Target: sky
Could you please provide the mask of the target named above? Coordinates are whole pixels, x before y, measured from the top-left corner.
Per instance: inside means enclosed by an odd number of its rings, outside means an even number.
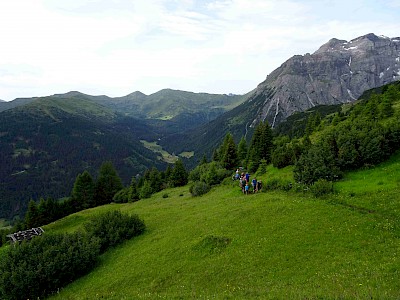
[[[92,95],[124,96],[135,91],[151,94],[165,88],[169,88],[195,92],[244,94],[255,88],[266,76],[292,56],[315,52],[321,45],[333,38],[348,40],[370,33],[392,37],[400,37],[400,0],[301,0],[180,0],[9,0],[0,2],[0,99],[9,101],[19,97],[35,97],[77,91]]]

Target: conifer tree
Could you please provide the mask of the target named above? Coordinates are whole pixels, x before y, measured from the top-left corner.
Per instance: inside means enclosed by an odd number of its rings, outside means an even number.
[[[150,183],[152,191],[152,193],[155,193],[161,190],[162,186],[162,182],[161,175],[157,168],[153,167],[152,167],[149,174],[149,179],[148,179]]]
[[[168,179],[169,179],[169,176],[170,178],[172,172],[172,168],[170,164],[168,164],[168,165],[165,172],[165,178]]]
[[[247,156],[248,149],[247,144],[247,142],[243,135],[238,145],[238,159],[242,162],[244,162]]]
[[[131,182],[129,188],[128,196],[128,200],[129,202],[133,202],[137,200],[139,200],[139,194],[137,185],[135,177],[132,177]]]
[[[26,228],[31,228],[36,227],[41,225],[42,224],[38,224],[39,215],[38,208],[36,203],[32,198],[28,204],[28,209],[25,215],[25,224]]]
[[[272,130],[267,121],[258,124],[254,132],[250,145],[247,158],[248,164],[248,169],[252,172],[256,172],[260,163],[261,159],[265,159],[269,164],[271,161],[271,154],[273,146],[273,137]]]
[[[175,164],[171,175],[171,182],[173,187],[183,186],[187,184],[188,180],[188,173],[181,159],[178,159]]]
[[[140,197],[141,199],[150,198],[150,197],[152,194],[153,193],[150,182],[148,180],[144,180],[143,186],[141,187],[140,192]]]
[[[220,159],[223,167],[229,170],[237,167],[238,163],[238,159],[236,145],[233,139],[233,138],[232,134],[228,133],[227,132],[226,138],[225,136],[224,142],[219,152],[221,153],[221,157]]]
[[[212,159],[214,161],[219,161],[220,159],[220,155],[219,150],[217,147],[216,150],[215,148],[213,152]]]
[[[199,165],[203,165],[208,163],[207,158],[205,154],[203,154],[203,156],[200,162],[199,161]]]
[[[111,202],[115,193],[123,188],[122,182],[111,162],[112,161],[107,161],[102,164],[99,172],[99,176],[96,183],[95,192],[95,200],[97,205],[107,204]]]
[[[89,208],[94,206],[94,202],[95,186],[93,179],[89,172],[86,169],[83,173],[78,175],[75,181],[74,186],[72,192],[72,198],[74,198],[74,202],[78,205],[77,210]]]

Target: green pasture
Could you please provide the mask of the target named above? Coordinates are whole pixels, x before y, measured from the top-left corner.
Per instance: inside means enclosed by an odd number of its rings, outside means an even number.
[[[309,194],[275,191],[266,191],[257,194],[243,195],[236,183],[228,181],[223,185],[214,188],[206,195],[196,198],[191,197],[188,186],[163,191],[148,199],[129,204],[112,204],[81,212],[44,227],[47,232],[68,232],[76,230],[93,215],[105,211],[119,209],[124,212],[137,214],[145,221],[147,228],[146,233],[104,254],[93,272],[64,288],[53,299],[289,299],[400,299],[400,249],[399,236],[400,198],[397,187],[399,154],[388,162],[375,168],[347,174],[343,181],[335,184],[336,193],[323,199],[314,198]],[[279,170],[269,167],[266,174],[259,178],[267,181],[268,177],[290,176],[290,169]],[[364,176],[383,180],[375,189],[376,181],[363,180]],[[383,172],[393,170],[393,176],[386,180]],[[362,181],[366,187],[366,193],[361,193]],[[161,197],[167,192],[168,198]]]

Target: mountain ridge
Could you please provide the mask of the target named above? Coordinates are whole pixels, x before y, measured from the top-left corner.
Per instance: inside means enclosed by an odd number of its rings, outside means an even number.
[[[400,79],[400,37],[391,38],[379,36],[371,33],[348,41],[333,38],[321,46],[313,54],[297,55],[293,56],[268,75],[266,79],[258,85],[253,95],[249,98],[248,102],[257,97],[264,97],[264,104],[254,115],[253,125],[261,120],[267,119],[273,127],[278,124],[296,111],[303,111],[317,105],[337,104],[355,101],[365,91]],[[272,89],[274,94],[269,94]]]

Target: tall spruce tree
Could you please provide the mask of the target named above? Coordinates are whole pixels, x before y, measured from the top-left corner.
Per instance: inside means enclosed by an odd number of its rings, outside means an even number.
[[[248,164],[248,169],[252,172],[256,172],[260,163],[262,159],[265,159],[267,163],[271,163],[271,156],[273,145],[273,137],[272,130],[270,126],[267,121],[258,124],[255,129],[250,145],[247,158]]]
[[[33,199],[31,199],[28,204],[28,209],[25,215],[25,227],[27,228],[31,228],[36,227],[41,225],[43,225],[38,223],[39,219],[39,214],[38,207],[36,203]]]
[[[188,180],[188,173],[181,159],[178,159],[175,164],[171,174],[171,182],[173,187],[183,186],[187,184]]]
[[[139,200],[139,193],[137,184],[136,179],[135,177],[132,177],[131,182],[129,188],[128,196],[128,200],[129,202],[133,202]]]
[[[72,198],[74,198],[74,203],[78,204],[77,210],[89,208],[94,206],[95,186],[93,179],[89,172],[86,169],[83,173],[78,175],[75,181],[74,186],[72,192]]]
[[[221,162],[224,168],[228,169],[229,170],[236,168],[237,168],[238,162],[238,158],[236,146],[233,137],[231,133],[227,133],[222,146],[220,149],[221,157]]]
[[[244,136],[243,135],[238,145],[238,159],[241,161],[242,165],[245,161],[247,156],[248,149],[247,142]]]
[[[162,181],[161,174],[156,167],[152,167],[149,174],[149,180],[153,194],[161,190],[162,188]]]
[[[123,188],[122,182],[115,169],[111,161],[106,161],[101,165],[98,178],[96,182],[95,191],[95,199],[96,205],[100,205],[104,204],[111,203],[114,195],[117,192]]]
[[[141,199],[150,198],[153,192],[150,181],[145,179],[143,184],[141,188],[140,189],[140,197]]]

